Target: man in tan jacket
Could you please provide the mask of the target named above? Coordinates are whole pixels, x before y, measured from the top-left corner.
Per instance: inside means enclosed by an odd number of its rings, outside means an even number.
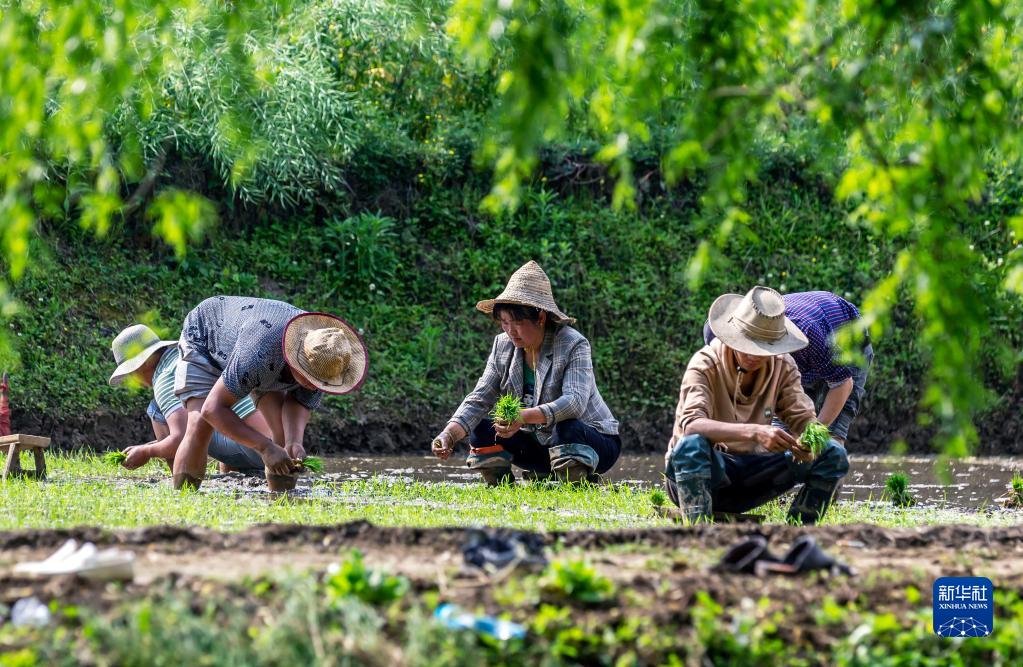
[[[784,298],[773,289],[756,286],[745,295],[727,294],[718,298],[710,308],[709,322],[716,339],[696,353],[689,362],[682,383],[673,434],[666,457],[666,485],[670,497],[690,522],[712,519],[713,512],[741,513],[758,506],[803,483],[789,511],[789,521],[812,524],[821,518],[830,504],[839,483],[849,469],[846,450],[833,439],[816,458],[796,439],[816,416],[813,403],[802,390],[798,368],[790,353],[807,346],[807,339],[785,315]],[[774,416],[789,426],[791,432],[771,424]]]

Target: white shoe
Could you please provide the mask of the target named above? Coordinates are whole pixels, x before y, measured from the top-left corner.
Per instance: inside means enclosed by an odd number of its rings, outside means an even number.
[[[100,550],[90,541],[80,545],[73,539],[67,541],[53,554],[44,560],[16,564],[14,569],[15,573],[32,574],[46,576],[66,574],[74,574],[88,579],[105,580],[129,580],[133,578],[134,553],[113,548]]]

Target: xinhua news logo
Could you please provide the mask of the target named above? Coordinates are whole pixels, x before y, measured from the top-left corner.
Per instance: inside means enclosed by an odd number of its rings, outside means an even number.
[[[936,634],[943,637],[984,637],[990,635],[993,630],[994,613],[993,586],[989,578],[982,577],[944,577],[936,579],[933,586],[933,629]]]

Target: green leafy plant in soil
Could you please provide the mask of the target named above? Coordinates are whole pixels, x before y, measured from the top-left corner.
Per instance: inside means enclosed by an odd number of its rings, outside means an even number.
[[[121,466],[127,460],[127,455],[121,451],[109,451],[102,456],[102,460],[107,464],[113,466]]]
[[[541,589],[547,594],[588,604],[597,605],[609,602],[615,596],[615,588],[610,579],[599,574],[593,565],[584,560],[570,560],[568,561],[555,561],[550,565],[540,581]]]
[[[830,432],[827,426],[817,421],[811,421],[806,427],[800,438],[800,443],[809,448],[815,458],[820,455],[826,446],[830,438]]]
[[[519,418],[523,406],[519,397],[509,393],[504,395],[498,400],[492,413],[491,413],[495,421],[510,424]]]
[[[335,603],[346,598],[354,597],[368,604],[387,604],[401,599],[409,589],[409,581],[405,577],[391,575],[377,569],[367,568],[364,563],[362,553],[354,548],[348,558],[331,571],[324,584],[328,599]]]
[[[660,507],[666,504],[668,497],[666,493],[663,489],[657,487],[650,490],[650,502],[655,507]]]
[[[913,505],[916,501],[909,492],[909,484],[908,477],[905,473],[897,472],[891,474],[886,481],[884,494],[893,504],[905,507]]]

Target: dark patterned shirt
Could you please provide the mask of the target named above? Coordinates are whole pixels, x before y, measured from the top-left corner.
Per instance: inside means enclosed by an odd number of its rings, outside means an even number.
[[[859,312],[854,305],[832,293],[823,291],[784,294],[787,317],[805,334],[809,341],[808,346],[791,354],[802,376],[802,385],[807,386],[823,380],[831,386],[839,384],[852,377],[853,368],[836,364],[837,351],[834,344],[834,334],[841,327],[851,321],[859,318]]]
[[[315,409],[322,399],[322,392],[305,388],[293,381],[285,382],[281,376],[287,367],[283,353],[283,337],[286,324],[294,317],[305,312],[285,302],[258,298],[230,296],[216,296],[203,301],[186,316],[182,334],[190,346],[207,357],[211,364],[222,371],[222,378],[227,389],[240,398],[254,392],[256,398],[268,392],[285,392],[310,410]]]

